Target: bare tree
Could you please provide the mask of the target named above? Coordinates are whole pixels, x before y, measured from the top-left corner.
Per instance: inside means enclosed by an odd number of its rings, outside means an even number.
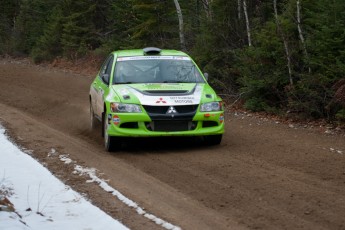
[[[292,73],[291,62],[291,57],[289,48],[287,39],[284,34],[281,28],[280,22],[278,16],[277,5],[277,1],[275,0],[273,0],[274,9],[274,13],[276,22],[276,27],[277,25],[278,32],[280,35],[283,41],[284,45],[285,52],[287,60],[287,64],[289,76],[290,84],[292,87],[293,83]]]
[[[212,2],[212,0],[201,0],[203,6],[206,14],[207,19],[211,21],[212,21],[213,17],[213,14],[211,9],[211,5],[210,5]]]
[[[300,1],[298,0],[296,1],[297,9],[297,13],[296,11],[297,17],[297,24],[299,35],[300,40],[302,44],[305,57],[308,62],[309,62],[309,57],[305,42],[305,41],[302,30],[301,25],[300,7]],[[309,65],[308,68],[308,72],[311,73],[311,69]]]
[[[180,42],[182,50],[186,51],[185,39],[184,38],[183,19],[183,15],[178,0],[174,0],[175,5],[179,21],[179,32]]]
[[[237,0],[237,4],[238,4],[237,8],[238,14],[238,19],[241,19],[241,0]]]
[[[248,40],[248,46],[252,46],[251,37],[250,27],[248,15],[247,10],[247,5],[246,0],[243,0],[243,7],[246,23],[247,34]]]

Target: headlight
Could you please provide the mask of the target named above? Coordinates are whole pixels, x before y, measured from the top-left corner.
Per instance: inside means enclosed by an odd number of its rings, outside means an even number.
[[[112,112],[123,113],[141,113],[142,111],[139,105],[134,104],[130,104],[114,103],[110,103],[111,110]]]
[[[222,102],[211,102],[207,103],[201,104],[200,111],[203,112],[220,111],[222,110]]]

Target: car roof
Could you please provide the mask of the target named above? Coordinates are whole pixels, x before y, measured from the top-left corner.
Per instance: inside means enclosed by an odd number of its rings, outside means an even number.
[[[146,55],[143,49],[133,49],[131,50],[121,50],[112,52],[112,54],[116,55],[117,57],[121,57],[138,56],[144,56]],[[187,54],[181,51],[173,50],[166,50],[162,49],[159,54],[155,54],[153,55],[168,56],[188,56]],[[147,55],[149,55],[148,53]]]

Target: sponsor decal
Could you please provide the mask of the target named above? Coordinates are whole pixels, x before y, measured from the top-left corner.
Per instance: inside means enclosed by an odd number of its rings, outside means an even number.
[[[156,104],[161,104],[159,103],[166,104],[166,101],[162,98],[158,98],[160,99],[156,101]]]
[[[199,104],[201,99],[203,86],[201,85],[197,85],[195,91],[189,95],[173,96],[165,96],[163,97],[151,96],[143,94],[137,90],[133,88],[128,88],[128,90],[136,96],[139,100],[142,105],[152,105],[156,106],[163,105],[175,106],[178,105],[194,105]]]
[[[180,56],[135,56],[131,57],[121,57],[117,58],[118,63],[119,62],[123,61],[140,60],[181,60],[188,61],[192,60],[188,57]]]
[[[112,120],[113,120],[114,125],[116,125],[120,124],[120,119],[118,115],[114,115]]]
[[[194,97],[192,96],[173,96],[175,97],[171,97],[169,98],[175,102],[173,103],[180,104],[192,104],[194,100]]]
[[[219,121],[221,124],[224,122],[224,114],[220,114]]]

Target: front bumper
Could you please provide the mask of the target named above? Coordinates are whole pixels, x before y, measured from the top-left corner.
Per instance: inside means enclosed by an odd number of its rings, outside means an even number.
[[[191,118],[187,119],[176,117],[171,117],[171,119],[162,119],[152,120],[148,114],[144,113],[137,114],[127,113],[112,113],[108,115],[107,121],[109,124],[107,132],[109,136],[132,137],[145,137],[168,136],[192,136],[215,135],[224,133],[224,111],[218,111],[216,112],[198,112]]]

